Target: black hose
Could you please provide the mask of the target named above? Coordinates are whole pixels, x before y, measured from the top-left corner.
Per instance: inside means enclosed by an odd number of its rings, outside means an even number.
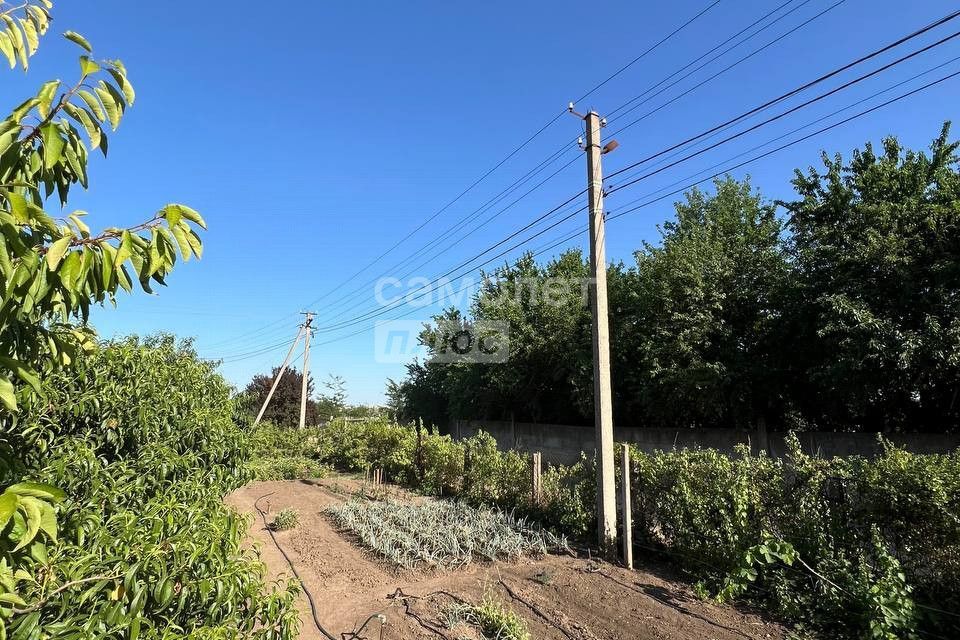
[[[259,501],[274,494],[276,492],[271,492],[260,497],[254,502],[254,506],[257,512],[261,515],[264,525],[275,545],[285,559],[287,563],[300,585],[309,602],[314,623],[319,632],[328,640],[338,640],[326,630],[319,621],[316,606],[312,595],[297,571],[293,563],[278,541],[272,529],[266,521],[266,513],[259,506]]]

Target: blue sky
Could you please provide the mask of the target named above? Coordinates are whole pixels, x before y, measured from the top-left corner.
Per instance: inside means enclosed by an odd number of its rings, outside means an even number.
[[[167,202],[182,202],[200,210],[209,224],[203,261],[181,266],[157,295],[120,296],[118,307],[95,311],[93,322],[103,336],[166,331],[194,338],[203,356],[228,358],[221,371],[237,385],[281,362],[283,346],[253,357],[240,356],[294,337],[298,311],[343,282],[437,211],[566,106],[707,5],[706,0],[659,3],[504,2],[302,3],[269,6],[253,2],[137,3],[112,0],[84,3],[60,1],[55,8],[55,31],[74,29],[90,38],[98,56],[124,59],[139,98],[110,144],[110,159],[92,163],[90,192],[78,193],[69,207],[89,210],[91,226],[137,223]],[[847,0],[804,28],[615,137],[621,146],[603,160],[608,173],[723,121],[930,22],[956,8],[950,1]],[[573,164],[459,244],[443,243],[413,275],[433,278],[572,196],[584,186],[584,166],[574,143],[582,123],[566,115],[414,236],[337,293],[312,306],[322,327],[376,308],[372,278],[407,275],[406,269],[389,269],[492,198],[559,148],[569,147],[540,179],[572,160]],[[816,163],[821,149],[844,152],[892,133],[910,145],[925,148],[946,119],[956,119],[960,82],[956,79],[734,172],[750,176],[767,198],[789,198],[792,169]],[[780,2],[723,0],[700,20],[576,106],[606,114],[757,19]],[[779,122],[609,197],[606,205],[614,213],[625,204],[960,55],[960,38]],[[387,377],[402,378],[403,364],[376,362],[372,320],[317,335],[312,357],[314,376],[341,375],[353,402],[380,402]],[[742,46],[608,127],[608,134],[833,4],[826,0],[794,0],[795,11]],[[43,44],[29,75],[7,73],[3,94],[10,108],[48,78],[73,79],[76,50],[51,36]],[[672,215],[672,198],[609,223],[608,257],[626,260],[645,241],[656,241],[656,225]],[[960,68],[956,60],[884,97],[890,97]],[[532,242],[534,248],[586,221],[579,216]],[[863,68],[861,73],[917,48],[910,44]],[[926,44],[960,29],[957,20],[922,40]],[[820,92],[816,89],[769,113],[773,114]],[[407,317],[425,319],[437,308],[428,306]],[[489,213],[495,213],[537,182],[530,183]],[[360,293],[338,304],[330,304],[357,287]],[[584,233],[564,246],[583,246]]]

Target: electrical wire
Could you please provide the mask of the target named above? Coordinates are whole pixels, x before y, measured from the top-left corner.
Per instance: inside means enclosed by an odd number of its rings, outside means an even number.
[[[453,199],[435,212],[354,275],[350,277],[347,282],[364,272],[413,236],[471,191],[485,179],[519,152],[568,112],[565,110],[560,112],[519,145],[505,157],[483,174]],[[721,0],[715,0],[709,5],[659,41],[653,45],[588,91],[579,100],[584,99],[664,44],[685,29],[715,6],[719,4]],[[342,284],[310,304],[321,301],[330,293],[339,289]]]
[[[751,29],[779,11],[794,2],[794,0],[788,0],[762,16],[743,29],[728,38],[715,47],[708,51],[646,90],[641,96],[655,89],[675,75],[683,71],[701,60]],[[421,255],[455,233],[486,210],[490,205],[485,205],[472,214],[458,223],[436,238],[411,256],[387,271],[394,271],[415,259],[417,255]],[[812,0],[805,0],[805,1],[763,27],[713,58],[693,71],[684,76],[681,80],[701,69],[708,64],[721,57],[731,50],[755,37],[795,11],[809,3]],[[358,293],[362,292],[367,287],[377,282],[376,278],[355,289],[345,296],[340,298],[332,304],[353,297]],[[467,233],[467,237],[484,226],[500,215],[502,211],[494,215],[489,217],[482,223],[473,230]],[[552,154],[548,158],[545,162],[551,162],[560,154],[568,150],[568,148],[566,144]],[[335,315],[328,320],[334,320],[339,317],[358,306],[353,304],[351,307],[343,308]],[[618,74],[614,74],[592,89],[587,95],[595,91]],[[652,96],[650,98],[656,97],[677,83],[674,82]],[[432,257],[435,258],[447,252],[453,246],[449,246],[445,249]],[[631,100],[613,111],[615,112],[625,107],[630,104]],[[570,166],[578,158],[574,157],[563,168]],[[634,60],[632,64],[642,57],[642,55]],[[534,168],[538,170],[544,163]],[[706,9],[702,12],[697,17],[712,7]],[[519,186],[514,186],[511,191]],[[578,102],[583,99],[580,98],[576,101]],[[798,29],[794,29],[791,33]]]
[[[495,171],[518,153],[562,117],[568,113],[564,110],[560,112],[519,145],[506,156],[454,198],[430,216],[413,230],[339,285],[309,303],[308,307],[318,303],[337,291],[363,273],[409,239],[472,190]],[[582,95],[577,101],[585,99],[687,28],[697,20],[719,4],[722,0],[714,0],[692,17],[609,76]],[[278,325],[295,314],[292,313],[275,321],[217,343],[216,346],[230,343],[246,337],[260,334]]]
[[[947,81],[960,75],[960,70],[952,73],[843,119],[837,122],[744,161],[728,167],[705,178],[699,179],[680,188],[636,206],[606,217],[607,222],[629,214],[672,196],[682,193],[693,187],[757,161],[843,125]],[[351,333],[317,343],[319,346],[333,343],[369,331],[369,326]],[[540,250],[541,254],[583,233],[584,229],[579,230]],[[420,309],[413,309],[389,319],[397,319],[415,313]],[[526,239],[524,243],[555,227],[558,223]],[[457,291],[462,292],[464,287]],[[496,259],[499,255],[490,260]]]
[[[726,72],[747,59],[797,31],[823,15],[824,15],[844,2],[846,0],[840,0],[818,14],[798,25],[764,45],[747,56],[730,65],[719,73],[704,81],[669,102],[672,102],[688,94],[695,89],[702,86],[722,73]],[[781,9],[790,4],[794,0],[790,0],[780,5],[757,20],[750,25],[701,56],[671,75],[674,75],[682,71],[721,47],[726,43],[736,38],[757,24],[763,21],[770,16],[776,13]],[[713,58],[706,63],[707,64],[717,59],[726,53],[754,37],[764,30],[772,26],[778,21],[788,16],[793,12],[807,4],[811,0],[807,0],[786,13],[749,36],[742,41],[729,48]],[[336,314],[330,318],[331,321],[341,317],[359,306],[363,305],[366,302],[362,300],[356,304],[342,308]],[[701,64],[701,66],[656,93],[647,99],[651,99],[661,94],[678,82],[706,66]],[[487,219],[464,236],[466,237],[472,234],[503,213],[502,211]],[[348,299],[361,291],[372,283],[367,283],[347,296]],[[561,168],[561,170],[569,166],[578,158],[574,158]],[[448,251],[454,246],[449,244],[439,255]],[[663,83],[666,79],[652,87],[644,93],[648,92]],[[629,101],[617,109],[622,109]],[[635,122],[623,129],[637,123]],[[658,109],[663,108],[662,104]],[[672,77],[668,75],[667,79]],[[459,241],[464,240],[461,237]]]
[[[698,156],[789,115],[799,110],[837,93],[891,68],[920,54],[942,45],[960,35],[959,31],[949,36],[869,72],[774,116],[712,144],[659,167],[619,185],[609,191],[612,193],[620,189],[658,174],[679,164]],[[611,178],[633,168],[641,165],[647,160],[642,160],[610,175]]]
[[[956,11],[880,49],[860,58],[745,113],[737,117],[678,144],[613,173],[608,178],[618,175],[656,157],[717,131],[798,93],[897,46],[953,19],[960,15],[960,11]],[[773,121],[864,79],[872,76],[920,53],[942,44],[960,33],[951,36],[900,59],[813,100],[805,103],[736,135],[659,169],[655,173],[662,171],[722,144]],[[441,278],[479,258],[484,254],[508,241],[520,233],[543,220],[547,216],[556,211],[557,207],[480,254],[456,267]],[[365,313],[352,320],[323,328],[322,331],[333,331],[378,315],[382,311],[375,311]],[[649,174],[635,179],[627,184],[621,185],[616,189],[624,188],[654,174]],[[567,202],[583,193],[582,191]]]
[[[722,128],[738,122],[834,77],[856,66],[874,58],[959,17],[960,9],[868,54],[854,60],[823,75],[745,112],[723,123],[645,158],[629,166],[614,172],[605,177],[611,178],[627,170],[699,139]],[[614,135],[628,127],[624,127],[610,135]],[[956,36],[955,34],[943,40],[948,40]],[[926,47],[919,52],[925,51],[931,47]],[[936,46],[943,43],[942,41],[931,46]]]
[[[611,193],[641,181],[716,148],[852,86],[864,80],[877,75],[920,54],[940,46],[959,36],[960,32],[952,34],[849,81],[820,95],[722,140],[627,182],[610,191]],[[868,60],[891,48],[923,33],[947,20],[955,18],[960,12],[956,12],[952,17],[948,17],[880,49],[860,58],[814,80],[782,96],[750,110],[744,114],[708,130],[704,133],[689,139],[694,140],[740,120],[801,91],[821,83],[854,66]],[[444,274],[441,279],[503,244],[541,221],[561,207],[557,207],[465,262]],[[319,331],[326,332],[333,331],[356,323],[380,314],[382,310],[374,310],[337,324],[322,327]],[[607,178],[616,176],[666,152],[678,148],[681,143],[613,173]],[[409,294],[414,295],[429,285],[425,285]],[[584,190],[566,202],[569,202],[586,191]]]

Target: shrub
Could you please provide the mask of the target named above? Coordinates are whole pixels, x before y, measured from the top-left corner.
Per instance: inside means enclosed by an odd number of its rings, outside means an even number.
[[[782,618],[825,634],[846,637],[910,637],[914,632],[954,635],[959,631],[960,587],[960,452],[944,455],[917,455],[886,445],[882,456],[872,460],[857,457],[825,459],[804,455],[795,439],[785,459],[752,456],[745,448],[730,456],[710,449],[649,453],[633,450],[634,540],[666,551],[697,578],[703,591],[749,598]],[[574,465],[549,465],[544,472],[541,503],[531,504],[530,454],[498,450],[494,439],[484,432],[458,442],[417,428],[385,424],[382,420],[371,423],[334,423],[321,433],[318,457],[350,469],[383,466],[393,480],[432,495],[451,495],[473,505],[490,505],[530,518],[555,531],[584,538],[595,536],[595,467],[586,456]]]
[[[324,477],[328,472],[328,467],[320,462],[316,456],[316,448],[319,441],[319,431],[315,428],[298,429],[289,427],[281,427],[269,422],[265,422],[253,427],[249,427],[249,438],[251,453],[248,468],[254,479],[261,480],[287,480]]]
[[[25,407],[18,424],[0,423],[0,437],[23,453],[25,478],[60,486],[67,496],[60,509],[60,539],[30,559],[27,572],[44,571],[46,580],[19,584],[24,601],[38,603],[37,610],[13,618],[7,628],[12,637],[78,637],[125,638],[137,633],[150,638],[197,636],[287,639],[296,637],[299,627],[294,584],[264,585],[264,566],[243,543],[248,521],[222,504],[223,494],[248,481],[246,435],[234,424],[228,386],[209,364],[199,360],[187,343],[176,344],[170,336],[141,340],[133,338],[106,344],[77,360],[71,372],[45,378],[46,402]]]
[[[795,438],[785,459],[755,457],[744,451],[733,457],[702,450],[647,454],[634,450],[634,509],[636,536],[671,553],[712,590],[729,585],[732,577],[749,576],[741,591],[784,618],[828,634],[850,637],[909,637],[918,630],[936,633],[957,633],[957,618],[940,615],[928,607],[960,613],[960,575],[956,564],[960,549],[960,522],[954,517],[960,498],[960,455],[914,455],[885,444],[884,454],[873,460],[858,457],[823,459],[804,455]],[[775,550],[786,543],[797,561],[785,562]]]

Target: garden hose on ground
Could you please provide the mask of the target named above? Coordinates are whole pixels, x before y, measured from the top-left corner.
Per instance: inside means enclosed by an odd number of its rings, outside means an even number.
[[[328,640],[338,640],[334,636],[327,631],[322,625],[319,620],[315,603],[312,595],[297,571],[293,563],[278,541],[272,529],[266,521],[266,514],[259,506],[259,501],[276,493],[272,492],[259,497],[255,500],[254,505],[255,510],[259,513],[263,521],[264,525],[276,547],[283,556],[307,597],[311,610],[312,617],[316,627],[321,634]]]

